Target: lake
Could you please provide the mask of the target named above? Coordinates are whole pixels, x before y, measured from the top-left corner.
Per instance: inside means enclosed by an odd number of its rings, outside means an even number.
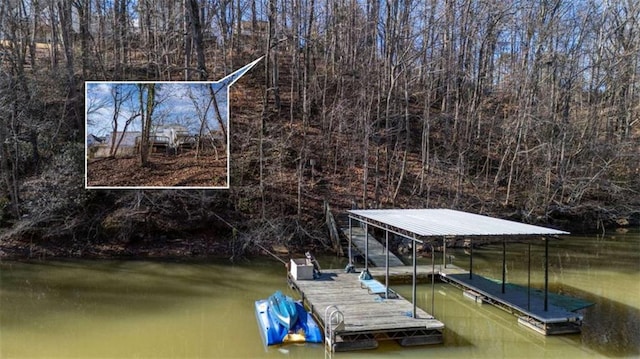
[[[193,261],[100,260],[8,261],[0,263],[0,358],[325,358],[323,345],[298,345],[264,348],[257,327],[253,309],[254,300],[265,298],[279,289],[290,295],[295,295],[287,286],[284,265],[273,260],[261,259],[234,265],[225,260]],[[425,358],[529,358],[623,358],[640,356],[640,231],[592,236],[570,236],[550,244],[549,284],[552,291],[579,297],[595,304],[584,311],[583,334],[544,337],[517,324],[516,317],[490,305],[478,304],[463,297],[461,291],[447,284],[435,284],[433,315],[445,324],[444,343],[440,345],[404,348],[392,342],[382,344],[378,350],[333,354],[341,358]],[[473,250],[474,273],[501,279],[502,245],[491,245]],[[527,285],[528,244],[507,244],[507,281]],[[532,287],[542,288],[544,245],[536,244],[531,247]],[[430,312],[432,299],[431,283],[418,286],[418,305]],[[456,265],[468,269],[468,254],[463,250],[447,250]],[[324,268],[343,268],[346,263],[342,258],[327,257],[319,259]],[[399,285],[392,288],[411,299],[411,286]],[[420,263],[430,263],[430,259],[420,259]]]

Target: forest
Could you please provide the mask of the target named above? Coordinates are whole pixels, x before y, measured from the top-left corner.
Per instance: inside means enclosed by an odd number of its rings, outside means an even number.
[[[337,216],[350,208],[451,208],[576,231],[601,231],[607,228],[640,226],[640,3],[636,1],[507,0],[255,0],[8,0],[0,2],[0,257],[163,255],[245,255],[264,245],[327,247],[326,207]],[[85,81],[214,81],[263,56],[262,60],[229,89],[229,189],[86,189],[86,128]]]

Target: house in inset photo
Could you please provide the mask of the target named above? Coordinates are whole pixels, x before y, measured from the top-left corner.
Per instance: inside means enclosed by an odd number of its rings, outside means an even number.
[[[95,158],[131,156],[135,155],[137,152],[136,145],[141,133],[140,131],[124,132],[118,131],[116,132],[107,134],[102,141],[97,141],[97,136],[94,135],[88,136],[94,140],[87,140],[88,152],[89,158]]]
[[[87,140],[88,152],[89,158],[119,157],[134,156],[140,154],[140,145],[142,141],[142,133],[139,131],[132,131],[126,132],[119,131],[109,134],[100,141],[98,136],[90,135]],[[176,124],[158,126],[150,135],[148,144],[151,153],[176,154],[187,150],[191,150],[195,149],[198,142],[198,134],[191,132],[187,127]]]

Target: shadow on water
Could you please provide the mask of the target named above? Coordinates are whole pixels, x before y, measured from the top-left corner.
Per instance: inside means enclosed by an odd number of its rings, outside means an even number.
[[[547,351],[551,340],[563,342],[576,349],[584,348],[586,354],[594,352],[606,357],[619,358],[636,357],[640,356],[640,310],[616,301],[564,285],[563,290],[596,304],[580,312],[585,315],[581,334],[546,337],[517,324],[515,316],[505,315],[503,311],[490,305],[477,303],[462,296],[460,290],[442,283],[440,289],[436,290],[435,316],[445,323],[444,346],[458,351],[465,348],[473,349],[475,342],[479,340],[476,336],[488,335],[491,341],[498,343],[521,342],[539,349],[541,354]],[[426,309],[430,307],[430,292],[426,290],[426,297],[419,302],[420,306]],[[409,289],[405,287],[402,293],[407,294]],[[550,287],[551,292],[558,289],[554,287]]]
[[[596,303],[583,311],[584,317],[581,335],[571,336],[571,340],[609,357],[635,357],[640,356],[640,309],[635,308],[617,301],[572,287],[562,284],[562,291],[570,293],[574,296]],[[549,291],[559,291],[558,286],[551,285]]]

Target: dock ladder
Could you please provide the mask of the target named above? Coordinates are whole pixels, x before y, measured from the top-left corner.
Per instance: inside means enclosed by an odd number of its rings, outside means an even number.
[[[335,351],[335,347],[336,331],[344,330],[344,314],[340,311],[336,305],[329,305],[325,310],[324,318],[325,330],[325,352],[333,353]]]

